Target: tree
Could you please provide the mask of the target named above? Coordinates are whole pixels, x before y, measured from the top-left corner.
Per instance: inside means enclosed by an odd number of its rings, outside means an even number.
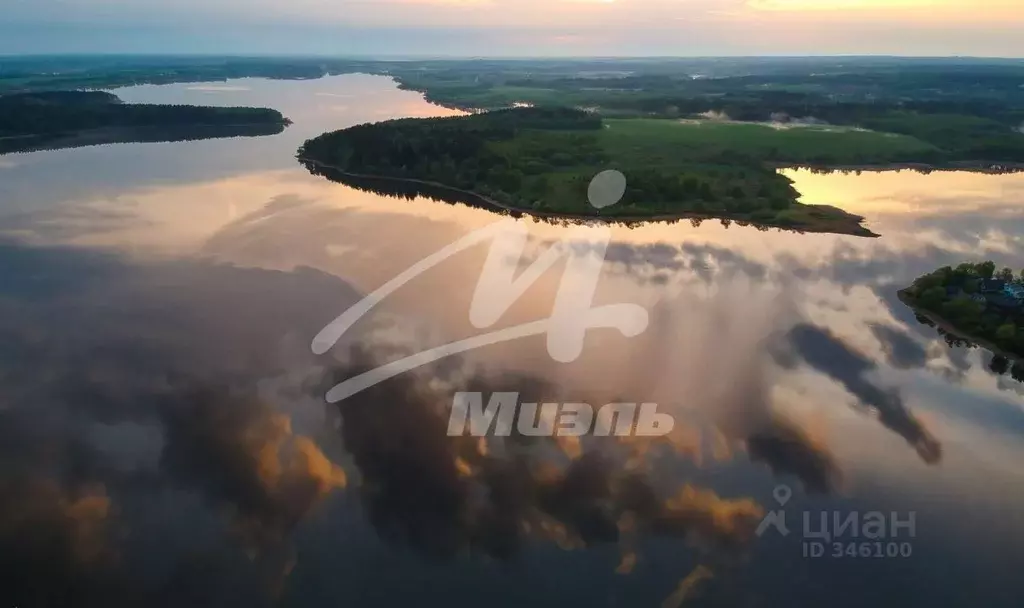
[[[1003,268],[995,277],[999,279],[1008,282],[1012,282],[1014,279],[1014,272],[1009,268]]]
[[[1010,367],[1010,363],[1007,358],[999,355],[995,355],[988,366],[993,373],[1000,376],[1006,374]]]
[[[1016,335],[1016,326],[1012,323],[1006,323],[999,327],[996,333],[997,340],[1001,343],[1009,343],[1013,341]]]
[[[920,314],[915,313],[915,319],[920,323],[929,327],[935,327],[935,323],[925,316]]]
[[[985,279],[991,279],[995,272],[995,263],[992,261],[987,261],[977,265],[976,270],[981,277]]]
[[[954,271],[954,275],[958,280],[962,280],[968,277],[972,276],[976,273],[976,269],[975,265],[968,263],[963,263],[958,265]]]
[[[962,297],[957,297],[942,304],[941,309],[943,316],[956,325],[965,329],[969,329],[977,327],[980,321],[981,307],[979,304],[968,298]]]
[[[933,310],[939,309],[942,305],[946,298],[946,290],[940,286],[932,286],[920,293],[919,300],[920,304],[925,308]]]
[[[914,281],[914,286],[919,294],[934,287],[943,287],[945,284],[945,277],[938,271],[920,277]]]

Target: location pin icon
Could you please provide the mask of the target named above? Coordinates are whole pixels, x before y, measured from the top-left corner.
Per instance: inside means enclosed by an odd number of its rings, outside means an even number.
[[[773,491],[773,497],[782,507],[792,498],[792,492],[791,488],[785,485],[778,485]]]

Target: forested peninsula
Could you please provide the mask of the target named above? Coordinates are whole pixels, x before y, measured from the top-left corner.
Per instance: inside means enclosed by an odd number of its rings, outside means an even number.
[[[181,105],[127,104],[111,93],[95,91],[53,91],[0,96],[0,154],[121,142],[173,141],[222,137],[265,135],[281,132],[289,122],[281,113],[273,109],[241,107],[208,107]]]
[[[684,124],[675,133],[667,123],[665,131],[643,120],[609,121],[586,111],[564,108],[516,108],[449,118],[403,119],[355,126],[306,141],[297,156],[316,174],[328,167],[354,178],[377,177],[411,180],[472,192],[502,208],[545,216],[623,219],[717,218],[795,230],[876,236],[861,225],[862,218],[832,207],[801,204],[790,180],[757,160],[739,155],[714,143],[679,145],[689,136]],[[587,203],[590,179],[605,169],[615,169],[626,175],[626,192],[619,203],[599,210]]]

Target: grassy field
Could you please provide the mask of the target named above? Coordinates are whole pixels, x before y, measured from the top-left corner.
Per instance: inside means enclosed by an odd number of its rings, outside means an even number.
[[[600,137],[607,152],[614,158],[635,162],[641,156],[651,163],[663,163],[667,158],[677,163],[680,158],[704,161],[732,156],[753,158],[778,162],[826,162],[836,164],[876,164],[899,161],[935,150],[934,146],[910,136],[829,126],[795,126],[787,128],[775,128],[768,125],[711,121],[684,121],[661,119],[607,119]]]

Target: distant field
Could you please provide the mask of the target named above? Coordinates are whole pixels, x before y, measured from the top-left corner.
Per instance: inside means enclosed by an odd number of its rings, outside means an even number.
[[[647,156],[653,163],[665,158],[691,157],[705,160],[716,155],[737,155],[782,162],[877,163],[901,160],[920,153],[937,151],[936,147],[910,136],[829,126],[796,126],[780,128],[759,124],[710,121],[682,121],[666,119],[604,119],[605,126],[600,137],[609,153],[617,157],[627,157],[634,161],[640,156]]]

